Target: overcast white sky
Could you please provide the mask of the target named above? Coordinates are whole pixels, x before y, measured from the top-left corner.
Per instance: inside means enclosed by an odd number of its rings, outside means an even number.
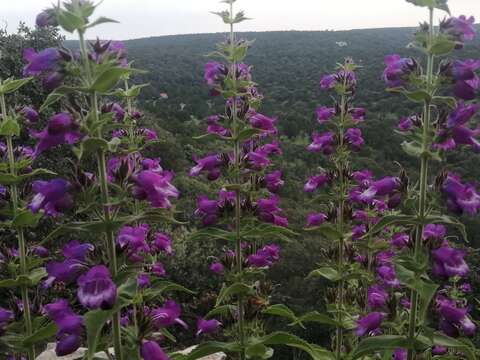
[[[253,19],[238,26],[238,30],[245,31],[296,30],[322,30],[331,29],[338,30],[364,28],[416,26],[418,22],[425,19],[426,11],[410,4],[403,0],[238,0],[236,4],[237,9],[246,10],[247,16]],[[121,24],[106,24],[92,30],[89,36],[94,37],[98,32],[102,38],[127,39],[155,36],[177,34],[221,32],[226,28],[220,19],[208,12],[221,10],[226,6],[217,0],[104,0],[96,14],[111,17],[121,22]],[[36,14],[51,4],[53,0],[0,0],[0,22],[7,23],[10,31],[14,31],[20,21],[24,21],[29,25],[33,25]],[[480,0],[449,0],[453,15],[474,15],[480,22]]]

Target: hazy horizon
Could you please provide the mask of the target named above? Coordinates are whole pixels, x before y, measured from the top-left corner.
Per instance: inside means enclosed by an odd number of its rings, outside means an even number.
[[[425,8],[416,7],[404,0],[364,0],[360,2],[356,0],[295,0],[295,7],[290,1],[268,0],[238,0],[236,4],[237,10],[245,10],[248,17],[253,19],[237,25],[237,31],[244,32],[283,31],[321,31],[332,30],[336,31],[377,28],[412,27],[425,19],[427,15]],[[226,32],[226,27],[219,18],[209,12],[224,10],[225,5],[216,0],[105,0],[96,11],[97,16],[106,16],[118,20],[121,24],[104,24],[88,32],[87,37],[94,38],[99,33],[103,39],[126,40],[161,36],[217,33]],[[24,21],[29,27],[34,25],[36,15],[43,9],[51,5],[52,0],[23,0],[11,1],[0,0],[0,18],[9,32],[15,31],[20,21]],[[450,0],[450,7],[453,15],[472,15],[480,20],[480,0]],[[437,11],[437,19],[444,17],[445,13]],[[76,38],[71,34],[66,33],[67,39]]]

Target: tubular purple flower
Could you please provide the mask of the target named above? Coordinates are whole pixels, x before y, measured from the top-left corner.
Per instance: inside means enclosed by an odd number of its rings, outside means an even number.
[[[379,285],[373,285],[368,288],[368,295],[367,302],[368,300],[368,305],[371,309],[375,309],[384,307],[386,304],[389,298],[388,292],[381,286]]]
[[[211,271],[215,274],[220,275],[224,273],[225,269],[224,265],[223,264],[219,262],[214,262],[216,263],[212,263],[209,267],[210,271]]]
[[[457,249],[450,247],[448,243],[445,242],[441,247],[437,249],[432,251],[432,255],[433,263],[432,271],[436,276],[443,277],[450,277],[455,276],[464,277],[468,275],[470,269],[468,265],[464,259],[466,252],[462,250]]]
[[[359,197],[362,201],[367,202],[371,202],[375,196],[385,196],[390,194],[399,188],[400,184],[400,179],[396,177],[386,177],[372,183]]]
[[[51,261],[46,264],[46,269],[48,276],[44,283],[44,287],[48,288],[55,282],[61,282],[67,284],[75,282],[79,276],[87,270],[87,267],[76,259],[68,259],[62,262]]]
[[[2,307],[0,307],[0,334],[2,334],[3,328],[9,323],[14,320],[14,314],[13,312]]]
[[[211,134],[215,134],[226,137],[231,135],[231,134],[230,130],[224,127],[217,122],[220,120],[220,116],[216,115],[215,115],[207,117],[207,122],[208,126],[207,129],[207,133]]]
[[[323,173],[318,175],[310,177],[306,184],[305,183],[304,190],[306,192],[312,192],[323,186],[329,182],[330,180],[329,176],[325,173]]]
[[[285,183],[282,179],[282,172],[281,170],[277,170],[273,172],[265,175],[264,180],[266,187],[271,193],[277,193],[284,184]]]
[[[174,173],[165,171],[160,174],[150,170],[146,170],[140,172],[135,178],[136,185],[133,190],[133,197],[142,200],[147,199],[153,208],[171,208],[172,205],[169,198],[178,198],[180,194],[178,190],[169,182],[174,178]]]
[[[141,351],[141,355],[144,360],[171,360],[168,356],[158,344],[157,342],[153,341],[144,341],[141,346],[140,353]]]
[[[179,324],[186,329],[188,328],[187,324],[182,320],[180,319],[181,311],[181,307],[176,302],[172,300],[168,300],[162,307],[151,310],[151,316],[154,326],[158,329],[171,326],[175,324]]]
[[[352,231],[352,240],[358,240],[362,237],[367,233],[367,230],[365,224],[361,224],[353,226]]]
[[[151,286],[150,278],[148,274],[144,273],[141,273],[137,275],[137,284],[138,288],[143,289],[147,288]]]
[[[62,255],[67,259],[74,259],[80,261],[85,261],[86,256],[95,249],[94,245],[87,243],[81,243],[77,240],[72,240],[63,247],[62,251]]]
[[[350,145],[350,148],[354,151],[359,151],[363,145],[364,143],[364,139],[363,139],[361,130],[357,128],[349,128],[345,133],[345,138],[346,142]]]
[[[331,132],[327,132],[322,134],[315,133],[312,135],[313,141],[307,148],[308,151],[315,152],[321,152],[325,155],[329,155],[333,152],[333,148],[336,143],[335,137],[335,133]]]
[[[213,225],[218,221],[219,213],[218,204],[216,200],[210,200],[205,196],[200,196],[197,200],[197,208],[195,212],[196,216],[201,218],[204,226],[209,226]]]
[[[402,249],[408,246],[410,242],[410,238],[409,235],[403,232],[401,232],[393,234],[392,238],[390,242],[391,245],[399,249]]]
[[[475,129],[473,130],[467,127],[463,126],[457,126],[452,129],[452,137],[455,145],[467,145],[471,146],[475,152],[480,152],[480,142],[475,138],[480,136],[480,129]]]
[[[263,221],[284,227],[288,226],[288,220],[280,215],[283,210],[278,206],[280,201],[279,197],[275,196],[269,197],[271,198],[257,199],[256,206],[259,218]]]
[[[28,206],[29,209],[34,213],[38,213],[39,210],[43,210],[46,215],[54,217],[61,215],[63,211],[67,210],[72,206],[73,202],[72,196],[67,192],[71,190],[71,184],[65,180],[61,179],[55,179],[48,181],[34,181],[32,184],[32,189],[35,194]]]
[[[42,78],[42,86],[47,92],[51,92],[61,85],[64,78],[64,77],[61,73],[57,72],[51,72],[47,74]]]
[[[74,352],[79,348],[81,344],[81,337],[75,334],[71,334],[61,338],[57,343],[55,350],[56,355],[58,356],[62,356],[62,357],[73,353]]]
[[[428,224],[424,226],[423,234],[423,238],[424,240],[433,239],[442,239],[446,236],[447,232],[446,228],[444,225],[438,224]]]
[[[480,106],[476,104],[470,104],[466,105],[462,102],[460,102],[457,107],[449,116],[447,120],[447,128],[453,128],[462,125],[466,123],[477,113],[480,108]]]
[[[335,76],[335,75],[330,74],[322,77],[320,81],[320,87],[323,89],[331,89],[335,87],[337,83]]]
[[[352,108],[348,110],[348,112],[351,117],[354,124],[357,124],[364,121],[365,119],[366,114],[366,110],[363,108]]]
[[[385,62],[386,68],[384,71],[383,76],[384,80],[388,87],[399,87],[405,85],[410,76],[417,68],[417,64],[413,58],[403,58],[399,55],[389,55],[385,57]]]
[[[360,337],[369,334],[377,334],[382,323],[385,316],[382,312],[372,312],[361,318],[357,322],[356,335]]]
[[[155,276],[159,277],[163,277],[166,276],[166,272],[165,268],[163,264],[159,262],[156,262],[152,267],[152,272]]]
[[[173,255],[172,239],[171,238],[168,234],[157,232],[152,243],[152,248],[157,251],[163,251],[169,255]]]
[[[473,185],[462,183],[460,178],[457,174],[450,173],[444,182],[442,188],[443,193],[447,196],[447,204],[450,210],[457,213],[466,213],[473,216],[480,210],[480,196]]]
[[[399,130],[403,132],[409,131],[413,129],[413,122],[411,117],[402,117],[399,122],[397,127],[398,127]]]
[[[407,360],[408,353],[407,349],[401,348],[399,348],[394,351],[394,355],[393,359],[396,360]]]
[[[336,112],[335,108],[330,108],[323,106],[319,107],[317,107],[316,111],[317,119],[320,124],[322,124],[329,121],[330,120],[335,116]]]
[[[37,53],[34,49],[30,48],[26,48],[23,53],[23,60],[29,63],[23,68],[23,76],[36,76],[40,75],[45,72],[49,72],[56,69],[61,58],[60,54],[56,48],[47,48]]]
[[[201,334],[209,334],[217,332],[222,325],[222,323],[216,319],[207,320],[200,317],[197,321],[197,329],[196,336],[198,336]]]
[[[38,113],[33,107],[26,106],[22,108],[22,109],[20,112],[24,118],[30,122],[31,123],[35,123],[37,122],[39,118],[39,114]]]
[[[41,258],[45,258],[49,256],[49,250],[43,246],[37,245],[32,248],[32,253],[36,256],[40,257]]]
[[[328,218],[326,214],[322,213],[313,213],[307,215],[307,225],[306,225],[308,228],[322,225],[327,219]]]
[[[129,226],[123,226],[117,235],[116,242],[122,250],[126,251],[128,259],[134,262],[139,262],[143,260],[146,254],[150,253],[151,249],[146,240],[149,230],[149,225],[145,224],[141,224],[133,227]]]
[[[386,264],[378,267],[376,270],[379,280],[386,286],[390,288],[397,288],[400,286],[400,282],[396,276],[396,273],[393,265],[391,264]]]
[[[78,289],[77,296],[82,305],[90,309],[96,309],[100,308],[104,310],[110,309],[114,306],[117,296],[117,287],[113,282],[108,268],[103,265],[98,265],[91,268],[86,274],[79,277],[77,282],[79,287]]]
[[[254,128],[260,129],[269,134],[274,135],[277,133],[277,129],[275,126],[276,121],[277,123],[277,118],[271,118],[259,113],[256,113],[250,117],[250,125]]]
[[[474,23],[475,25],[475,19],[472,15],[468,18],[464,15],[458,17],[452,17],[446,20],[442,25],[442,31],[450,35],[460,42],[470,41],[474,39],[476,33]]]
[[[189,173],[190,176],[196,176],[200,175],[200,173],[204,171],[208,173],[207,178],[212,181],[218,179],[220,175],[220,169],[223,163],[221,156],[217,154],[213,154],[201,159],[193,159],[196,161],[197,165],[192,168]]]
[[[46,9],[37,15],[36,20],[36,26],[40,28],[49,27],[53,27],[58,26],[55,13],[53,9]]]

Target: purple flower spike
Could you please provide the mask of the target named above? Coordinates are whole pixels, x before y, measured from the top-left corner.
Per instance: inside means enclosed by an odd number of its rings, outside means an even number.
[[[307,148],[308,151],[315,152],[321,152],[326,155],[330,155],[333,151],[333,148],[336,142],[335,139],[335,133],[331,132],[325,132],[327,133],[320,134],[314,133],[312,136],[314,141]]]
[[[180,318],[181,312],[181,308],[174,300],[169,300],[165,302],[163,307],[158,308],[151,311],[151,315],[153,323],[157,329],[171,326],[175,324],[179,324],[186,329],[188,328],[187,324],[182,320]]]
[[[368,288],[368,306],[373,309],[381,308],[385,306],[387,302],[389,297],[388,293],[382,286],[378,285],[374,285]]]
[[[218,331],[218,329],[222,326],[221,322],[215,319],[208,320],[201,318],[199,318],[197,322],[197,331],[196,336],[198,336],[201,334],[210,334]]]
[[[153,341],[144,341],[141,346],[140,353],[141,351],[141,355],[144,360],[171,360],[168,356],[158,344],[157,342]]]
[[[448,245],[448,243],[444,243],[441,247],[437,249],[432,251],[432,257],[434,261],[432,271],[436,276],[445,277],[449,277],[456,276],[463,277],[469,274],[469,267],[464,258],[466,254],[465,251],[453,248]]]
[[[316,108],[316,112],[318,123],[322,124],[329,121],[330,120],[334,117],[336,112],[334,108],[330,108],[323,106]]]
[[[55,70],[61,57],[60,54],[56,48],[47,48],[37,53],[34,49],[30,48],[24,49],[23,58],[28,64],[24,67],[23,72],[23,76],[37,76],[45,72]]]
[[[79,288],[77,294],[79,300],[82,305],[90,309],[111,309],[115,303],[117,295],[117,287],[113,282],[109,270],[103,265],[99,265],[91,268],[86,274],[81,276],[77,281]]]
[[[304,189],[305,192],[312,192],[319,188],[320,187],[324,186],[330,180],[327,174],[321,174],[314,176],[310,177],[307,183],[305,184]]]
[[[415,60],[411,58],[403,58],[399,55],[389,55],[385,57],[385,62],[386,68],[384,71],[383,76],[384,80],[388,87],[399,87],[405,85],[411,73],[415,71],[417,67]]]
[[[54,179],[49,181],[34,181],[32,184],[32,189],[35,194],[28,206],[28,207],[33,213],[37,213],[41,210],[43,210],[47,216],[55,217],[60,215],[66,210],[72,206],[73,202],[72,196],[68,192],[71,188],[71,184],[65,180],[61,179]]]
[[[136,184],[133,190],[133,196],[138,199],[143,200],[145,199],[149,201],[152,207],[159,208],[171,208],[172,205],[169,198],[178,198],[180,194],[176,187],[171,184],[174,175],[170,172],[157,173],[149,170],[146,170],[139,173],[135,180]]]
[[[382,312],[373,312],[359,319],[357,323],[356,335],[360,337],[369,334],[375,334],[378,332],[383,320],[385,316]]]

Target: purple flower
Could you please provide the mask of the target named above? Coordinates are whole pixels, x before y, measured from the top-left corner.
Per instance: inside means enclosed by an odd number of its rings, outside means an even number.
[[[60,299],[53,303],[48,304],[44,306],[44,309],[50,319],[54,321],[57,326],[57,341],[56,352],[57,356],[64,356],[73,353],[80,347],[81,341],[81,335],[83,327],[83,317],[74,313],[69,306],[68,301],[64,299]]]
[[[158,329],[171,326],[175,324],[179,324],[186,329],[188,328],[187,324],[182,320],[180,319],[181,311],[181,307],[176,302],[172,300],[168,300],[162,307],[151,310],[151,317],[154,325]]]
[[[412,117],[402,117],[400,120],[400,121],[397,126],[400,131],[404,132],[412,130],[413,126],[413,124]]]
[[[32,183],[32,189],[35,194],[28,206],[29,209],[34,213],[38,213],[39,210],[43,210],[46,215],[54,217],[61,215],[63,211],[64,211],[71,207],[73,203],[72,197],[68,192],[71,188],[71,184],[65,180],[61,179],[54,179],[49,181],[45,181],[37,180]]]
[[[447,198],[447,205],[450,210],[456,213],[466,213],[473,216],[480,210],[480,196],[473,185],[462,183],[460,178],[457,174],[449,173],[443,184],[442,190]]]
[[[169,198],[178,198],[180,194],[178,190],[170,183],[174,175],[170,172],[157,173],[150,170],[146,170],[141,172],[136,176],[135,181],[136,185],[133,190],[133,196],[139,200],[143,200],[145,199],[149,201],[152,207],[159,208],[171,208],[172,205]]]
[[[64,78],[62,74],[58,72],[52,72],[45,75],[42,80],[42,85],[45,90],[49,92],[53,91],[55,89],[61,85]]]
[[[350,146],[353,151],[359,151],[363,145],[364,143],[364,139],[363,139],[361,130],[357,128],[349,128],[345,133],[345,139],[346,141]]]
[[[324,173],[314,176],[310,177],[306,184],[305,183],[304,190],[306,192],[312,192],[328,183],[330,179],[328,175]]]
[[[164,266],[162,263],[158,262],[152,266],[152,272],[155,276],[159,277],[163,277],[166,275],[166,271]]]
[[[360,171],[356,171],[352,173],[352,178],[358,183],[363,186],[369,186],[370,183],[373,178],[373,173],[369,170],[362,170]]]
[[[408,234],[401,232],[393,234],[392,238],[390,242],[391,245],[399,249],[402,249],[406,247],[410,242],[410,238]]]
[[[352,240],[358,240],[362,237],[367,233],[367,230],[365,224],[359,224],[352,227]]]
[[[3,332],[3,328],[9,323],[14,320],[14,314],[13,312],[2,307],[0,307],[0,334],[4,333]]]
[[[388,293],[382,286],[378,285],[373,285],[368,288],[368,306],[373,309],[380,308],[385,306],[387,302],[389,297]]]
[[[348,110],[348,112],[350,115],[354,124],[356,124],[364,121],[365,119],[366,114],[366,110],[363,108],[352,108]]]
[[[475,152],[480,152],[480,142],[476,139],[480,134],[480,129],[475,129],[473,130],[467,127],[463,126],[457,126],[452,129],[452,138],[455,143],[452,144],[454,148],[457,145],[467,145],[471,146]]]
[[[271,160],[268,158],[268,154],[263,151],[259,149],[255,150],[257,151],[252,151],[247,154],[246,157],[249,167],[255,170],[259,171],[267,167],[271,164]]]
[[[171,360],[168,356],[162,349],[158,344],[157,342],[153,341],[144,341],[141,346],[140,353],[141,351],[141,355],[144,360]]]
[[[219,262],[214,262],[216,263],[212,263],[209,268],[214,274],[220,275],[224,273],[225,268],[223,264]]]
[[[392,288],[396,288],[400,286],[400,281],[397,279],[395,270],[393,265],[391,264],[386,264],[378,267],[376,270],[379,280],[386,286]]]
[[[254,128],[260,129],[269,134],[273,135],[277,133],[277,128],[276,130],[275,123],[277,122],[277,118],[271,118],[259,113],[256,113],[250,117],[250,125]]]
[[[336,113],[335,108],[330,108],[323,106],[319,107],[317,107],[316,111],[317,119],[320,124],[322,124],[330,120],[334,117]]]
[[[407,350],[402,348],[399,348],[394,351],[394,355],[393,359],[396,360],[407,360],[408,352]]]
[[[441,30],[451,36],[456,40],[460,42],[470,41],[474,39],[475,35],[475,19],[472,15],[468,18],[464,15],[462,15],[457,18],[453,17],[449,18],[442,23]]]
[[[331,132],[325,132],[327,133],[320,134],[314,133],[312,136],[314,141],[307,148],[308,151],[315,152],[321,152],[326,155],[330,155],[333,151],[333,147],[336,143],[335,138],[335,133]]]
[[[222,324],[221,322],[215,319],[208,320],[201,318],[199,318],[197,322],[197,331],[196,336],[198,336],[201,334],[210,334],[215,332],[219,329]]]
[[[207,133],[211,134],[215,134],[226,137],[226,136],[230,136],[231,134],[230,130],[224,127],[217,122],[220,120],[220,116],[216,115],[215,115],[207,117],[207,122],[208,126],[207,129]]]
[[[382,312],[373,312],[357,320],[356,335],[360,337],[366,334],[375,334],[379,332],[379,329],[385,316]]]
[[[313,213],[307,215],[307,227],[312,227],[319,226],[324,223],[327,219],[328,218],[326,214],[322,213]]]
[[[150,248],[146,241],[147,236],[149,231],[149,226],[146,224],[142,224],[133,227],[129,226],[123,226],[120,230],[117,235],[116,242],[122,250],[126,250],[127,256],[129,260],[135,262],[139,262],[143,260],[144,256],[150,252]]]
[[[400,305],[406,309],[410,309],[411,305],[410,299],[408,297],[404,297],[400,299]]]
[[[462,292],[467,294],[468,293],[472,293],[473,290],[471,284],[467,283],[464,283],[459,286],[460,291],[462,291]]]
[[[74,144],[82,138],[82,135],[79,131],[79,126],[74,120],[72,116],[68,113],[63,112],[52,116],[49,120],[46,128],[39,132],[32,132],[31,135],[39,140],[35,148],[34,156],[37,156],[41,153],[53,147],[64,144]]]
[[[27,106],[26,106],[22,108],[21,113],[30,123],[35,123],[37,122],[39,118],[39,114],[38,113],[34,108]]]
[[[80,276],[77,282],[79,287],[77,294],[79,300],[82,305],[90,309],[96,309],[100,308],[104,310],[113,308],[117,295],[117,287],[113,282],[108,268],[103,265],[98,265],[93,267],[84,275]]]
[[[157,232],[155,235],[154,242],[153,240],[152,247],[157,251],[163,251],[169,255],[172,255],[173,253],[172,241],[169,235],[165,234],[166,233]]]
[[[386,177],[382,179],[374,182],[363,192],[363,193],[359,195],[359,199],[367,203],[372,201],[375,196],[384,196],[389,195],[396,190],[397,190],[400,185],[400,179],[396,177]]]
[[[264,247],[259,250],[254,254],[247,256],[247,264],[253,267],[259,268],[268,267],[272,266],[274,263],[280,259],[280,246],[272,244],[274,245],[268,245]]]
[[[423,234],[422,236],[424,240],[433,239],[443,239],[446,235],[446,228],[444,225],[438,224],[426,224],[423,230]]]
[[[147,288],[150,287],[151,284],[149,275],[145,273],[139,273],[137,277],[137,286],[141,289]]]
[[[469,121],[477,112],[480,108],[480,106],[476,104],[472,104],[466,105],[462,102],[460,102],[457,107],[449,116],[447,120],[447,128],[453,128],[458,126],[463,125]]]
[[[269,197],[271,198],[258,199],[256,203],[257,213],[258,211],[258,217],[263,221],[274,224],[278,226],[282,226],[284,227],[288,226],[288,220],[280,215],[283,210],[278,206],[280,201],[279,197],[275,196]]]
[[[440,346],[437,345],[432,348],[432,354],[435,355],[444,355],[448,352],[448,348],[441,346]]]
[[[437,249],[432,251],[433,266],[432,270],[435,275],[441,277],[447,277],[458,276],[463,277],[469,274],[469,267],[464,258],[467,253],[463,250],[456,249],[451,247],[445,242],[441,247]]]
[[[399,55],[389,55],[385,57],[385,62],[386,68],[384,71],[383,76],[384,80],[388,87],[399,87],[405,85],[410,76],[410,74],[416,70],[417,64],[413,58],[403,58]]]
[[[219,83],[224,80],[227,74],[228,74],[228,70],[225,65],[215,61],[211,61],[207,63],[206,64],[204,70],[205,70],[204,74],[204,78],[207,84],[211,86],[218,86]]]
[[[216,200],[210,200],[205,196],[200,196],[197,200],[197,208],[195,212],[195,215],[201,218],[204,226],[210,226],[215,224],[218,220],[219,215],[219,211],[218,204]]]
[[[450,299],[442,297],[438,297],[437,300],[438,312],[442,318],[440,324],[441,329],[448,335],[454,337],[458,337],[458,330],[462,331],[464,335],[469,336],[473,336],[476,331],[476,326],[468,316],[468,310],[465,308],[459,308],[456,303],[456,302]]]
[[[34,49],[30,48],[24,49],[23,55],[24,61],[29,62],[23,69],[23,76],[37,76],[43,73],[55,70],[61,57],[60,54],[56,48],[47,48],[37,53]]]
[[[189,173],[190,176],[196,176],[200,175],[200,173],[204,171],[208,173],[207,178],[212,181],[218,179],[220,175],[220,168],[223,163],[221,156],[217,154],[213,154],[215,155],[210,155],[202,159],[195,159],[197,165],[192,168]]]
[[[72,259],[80,261],[84,261],[88,253],[93,251],[95,248],[93,244],[87,243],[81,243],[77,240],[72,240],[63,247],[62,251],[62,255],[67,259]]]
[[[62,282],[66,284],[69,284],[77,280],[80,275],[87,270],[87,267],[76,259],[68,259],[62,262],[51,261],[46,264],[46,270],[48,274],[48,277],[45,281],[44,286],[48,287],[54,282]]]
[[[32,253],[37,256],[43,258],[45,258],[49,256],[49,250],[43,246],[37,245],[32,248]]]
[[[264,180],[265,185],[266,183],[266,187],[270,192],[274,193],[277,193],[284,184],[284,182],[282,179],[282,172],[281,170],[277,170],[273,172],[265,175]]]
[[[320,87],[323,89],[331,89],[335,87],[337,83],[335,76],[330,74],[322,77],[320,81]]]
[[[54,10],[50,9],[46,9],[37,15],[36,20],[36,26],[40,28],[49,27],[49,26],[54,27],[58,25],[58,24],[56,20],[56,16]]]

